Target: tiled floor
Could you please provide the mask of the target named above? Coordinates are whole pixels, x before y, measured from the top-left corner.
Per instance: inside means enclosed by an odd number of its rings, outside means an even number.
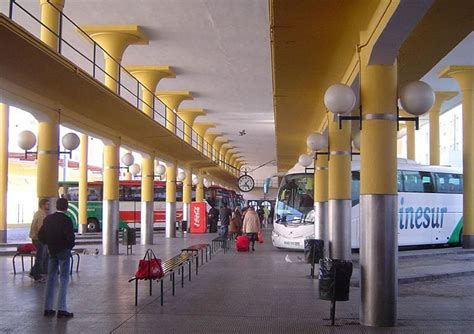
[[[358,321],[360,290],[356,287],[351,288],[350,301],[337,303],[337,327],[328,326],[329,302],[318,300],[318,281],[309,279],[309,266],[299,261],[300,253],[278,250],[272,247],[270,242],[258,246],[255,253],[220,252],[209,262],[200,267],[199,276],[194,276],[191,282],[185,280],[185,289],[177,286],[175,298],[171,296],[171,282],[165,279],[165,305],[161,308],[159,298],[159,285],[155,283],[153,297],[148,296],[147,284],[143,283],[139,293],[139,307],[134,307],[134,286],[126,281],[135,272],[140,255],[144,253],[146,247],[136,246],[132,256],[81,256],[80,272],[72,275],[68,297],[70,309],[76,315],[70,320],[49,319],[42,316],[42,308],[44,284],[35,283],[25,274],[12,275],[11,257],[0,257],[0,301],[0,333],[251,333],[308,333],[312,332],[399,333],[472,333],[474,326],[474,276],[469,276],[474,270],[474,254],[468,252],[459,254],[459,249],[445,255],[416,257],[403,252],[400,261],[400,277],[413,278],[413,283],[401,284],[398,303],[399,323],[395,328],[375,329],[360,326]],[[184,246],[211,240],[215,235],[189,235],[170,240],[165,239],[161,234],[155,236],[154,252],[164,259],[173,256]],[[434,278],[444,271],[458,272],[455,277],[420,282],[416,277]],[[358,279],[358,266],[356,261],[353,283]],[[269,241],[269,232],[265,237]]]

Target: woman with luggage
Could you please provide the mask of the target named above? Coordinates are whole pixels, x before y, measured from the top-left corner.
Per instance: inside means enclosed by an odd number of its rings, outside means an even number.
[[[229,229],[229,239],[234,240],[235,240],[237,236],[241,234],[241,228],[242,222],[240,214],[240,212],[236,209],[232,215],[230,222]]]
[[[252,246],[252,251],[255,251],[254,245],[256,240],[257,242],[258,234],[261,230],[260,229],[260,220],[258,215],[253,207],[249,207],[249,208],[246,213],[243,221],[243,225],[242,232],[248,236],[251,242]]]

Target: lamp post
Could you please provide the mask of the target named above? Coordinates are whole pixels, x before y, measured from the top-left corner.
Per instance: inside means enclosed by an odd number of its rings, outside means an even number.
[[[363,67],[360,74],[362,95],[360,99],[361,103],[359,116],[345,116],[335,112],[334,106],[327,106],[330,111],[336,113],[340,124],[345,120],[359,120],[360,137],[354,135],[353,144],[361,149],[360,194],[360,232],[361,302],[360,323],[369,326],[392,326],[396,324],[398,285],[397,275],[398,249],[397,204],[397,193],[396,132],[400,121],[413,121],[418,123],[418,116],[428,112],[434,102],[435,96],[430,86],[422,82],[413,82],[404,87],[400,92],[400,102],[403,109],[416,117],[400,117],[396,91],[396,66],[384,66],[372,65]],[[338,92],[333,91],[332,101],[338,101]]]
[[[37,155],[39,151],[31,151],[37,142],[36,137],[34,133],[28,130],[25,130],[19,133],[17,142],[19,147],[24,150],[24,158],[27,159],[29,155]],[[61,141],[63,146],[67,151],[57,151],[58,155],[61,154],[67,154],[70,158],[73,150],[77,149],[80,143],[79,137],[74,133],[68,133],[63,136]]]
[[[326,152],[319,152],[328,147],[328,141],[326,137],[320,133],[316,132],[308,135],[306,142],[308,149],[313,152],[315,156],[314,171],[314,209],[315,211],[314,238],[324,241],[325,252],[327,253],[329,249],[328,246],[328,232],[327,234],[328,226],[328,155],[323,156],[318,158],[318,153],[328,153]]]

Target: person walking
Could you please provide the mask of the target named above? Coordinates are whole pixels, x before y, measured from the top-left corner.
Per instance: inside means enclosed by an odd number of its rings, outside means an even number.
[[[264,213],[263,214],[264,217],[263,222],[263,226],[266,227],[268,226],[270,210],[269,209],[267,206],[264,206],[263,209]]]
[[[39,240],[38,235],[39,231],[43,224],[44,219],[48,214],[50,207],[50,201],[47,199],[40,199],[39,202],[38,209],[35,213],[31,224],[29,236],[36,249],[36,253],[34,265],[31,269],[29,276],[33,278],[37,282],[44,282],[47,274],[47,270],[48,256],[47,249],[43,243]]]
[[[230,221],[232,214],[232,209],[228,208],[226,203],[224,203],[220,210],[219,217],[220,215],[221,226],[221,230],[222,232],[220,233],[222,237],[227,238],[228,234],[228,229],[230,222]]]
[[[57,212],[49,215],[44,219],[44,223],[39,232],[39,240],[47,246],[49,252],[48,273],[45,298],[44,311],[44,316],[54,316],[56,313],[54,306],[59,270],[59,286],[57,300],[57,318],[72,318],[74,313],[68,312],[66,298],[69,279],[69,271],[71,254],[71,250],[75,244],[75,238],[72,221],[66,214],[68,207],[68,201],[64,198],[59,198],[56,203]]]
[[[232,240],[235,240],[237,236],[241,234],[241,227],[242,223],[241,219],[240,212],[236,209],[232,215],[230,222],[229,228],[229,232],[230,236],[228,237]]]
[[[217,231],[217,225],[219,217],[219,211],[217,208],[213,207],[212,206],[208,213],[209,225],[209,232],[212,233],[216,233]]]
[[[252,244],[252,251],[256,251],[254,247],[258,237],[258,233],[261,231],[260,226],[260,220],[257,213],[256,213],[254,208],[250,206],[245,215],[243,222],[242,232],[246,234],[249,238]]]

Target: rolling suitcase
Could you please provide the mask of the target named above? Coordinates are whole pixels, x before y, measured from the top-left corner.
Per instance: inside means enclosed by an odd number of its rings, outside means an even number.
[[[248,252],[249,250],[249,248],[250,240],[248,236],[238,236],[236,239],[236,245],[237,251],[242,252]]]

